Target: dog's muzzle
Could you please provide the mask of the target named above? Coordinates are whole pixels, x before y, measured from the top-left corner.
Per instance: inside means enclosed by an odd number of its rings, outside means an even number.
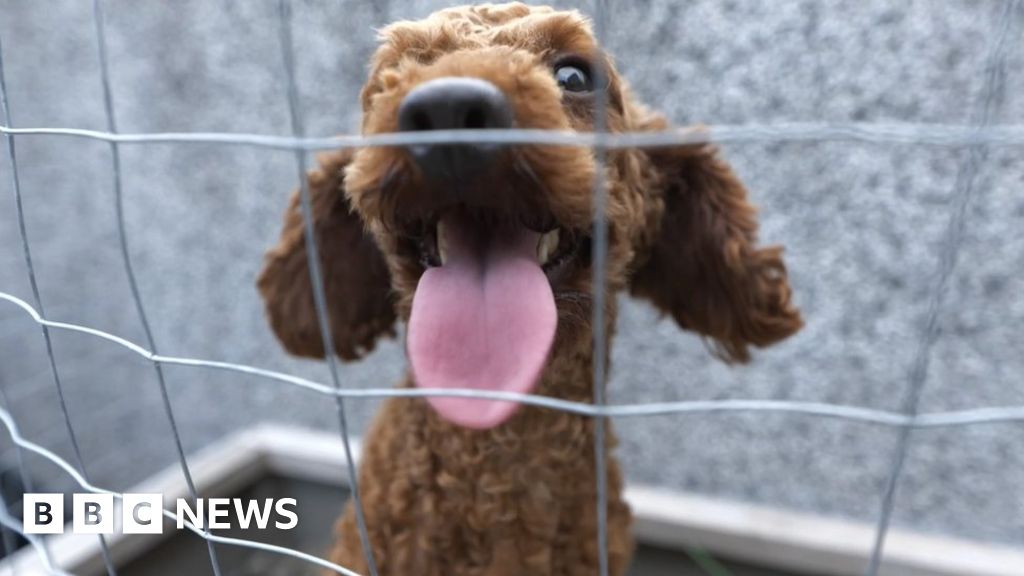
[[[442,77],[421,84],[406,95],[399,108],[398,116],[399,130],[407,131],[478,129],[510,129],[513,122],[512,109],[503,93],[491,83],[481,79],[464,77]],[[439,144],[409,146],[409,152],[425,175],[434,180],[455,180],[477,175],[490,166],[499,147],[494,144]]]

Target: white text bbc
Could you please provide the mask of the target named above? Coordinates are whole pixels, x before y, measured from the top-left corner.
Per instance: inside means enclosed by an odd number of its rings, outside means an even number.
[[[73,494],[71,531],[77,534],[114,534],[116,529],[125,534],[162,534],[164,527],[162,494],[124,494],[120,506],[116,508],[113,494]],[[294,509],[297,503],[294,498],[251,500],[220,498],[199,498],[194,505],[187,499],[176,499],[176,529],[184,529],[186,520],[197,527],[205,526],[211,529],[227,529],[235,527],[242,529],[266,529],[273,519],[275,529],[288,530],[295,528],[299,519]],[[65,530],[64,495],[52,493],[24,494],[23,526],[25,534],[62,534]]]

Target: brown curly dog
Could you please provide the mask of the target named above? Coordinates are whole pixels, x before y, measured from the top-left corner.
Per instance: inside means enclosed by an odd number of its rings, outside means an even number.
[[[591,260],[592,186],[598,164],[590,148],[535,145],[493,146],[461,145],[362,148],[325,155],[309,179],[318,248],[322,264],[335,354],[350,361],[369,353],[381,335],[394,335],[396,321],[406,322],[410,372],[400,385],[528,392],[581,402],[592,402]],[[461,398],[388,400],[366,437],[359,477],[372,548],[382,576],[594,575],[598,565],[595,500],[594,421],[587,417],[508,402]],[[757,222],[743,185],[709,145],[688,145],[656,149],[608,151],[603,171],[607,188],[607,331],[612,334],[619,290],[647,299],[685,328],[707,337],[723,360],[748,361],[750,346],[767,346],[796,332],[803,323],[792,303],[780,247],[756,247]],[[635,101],[579,13],[514,3],[447,9],[418,22],[399,22],[384,29],[362,97],[364,135],[413,130],[499,128],[591,131],[595,112],[594,77],[607,79],[607,128],[616,132],[665,130],[667,122]],[[269,252],[258,283],[273,330],[291,353],[320,358],[325,353],[314,309],[298,198],[292,197],[280,242]],[[630,511],[622,499],[622,478],[608,442],[608,534],[611,574],[624,575],[631,556]],[[332,561],[366,573],[352,506],[340,520]]]

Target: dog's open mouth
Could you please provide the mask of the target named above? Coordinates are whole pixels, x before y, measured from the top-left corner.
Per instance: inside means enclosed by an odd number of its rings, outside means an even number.
[[[408,329],[408,351],[416,385],[429,388],[454,388],[529,393],[538,382],[554,339],[558,317],[550,279],[578,257],[586,243],[581,235],[556,227],[541,233],[519,223],[504,222],[457,208],[445,212],[433,223],[429,223],[417,242],[425,269],[415,292]],[[428,400],[440,415],[453,423],[477,429],[492,428],[507,420],[519,405],[514,402],[473,398],[437,397]]]
[[[539,234],[536,246],[536,261],[553,281],[558,278],[558,274],[564,266],[578,256],[587,238],[577,232],[567,230],[556,226],[545,232]],[[424,229],[417,237],[417,247],[421,264],[426,268],[442,267],[447,261],[449,238],[447,232],[448,224],[443,217],[424,225]],[[515,230],[509,224],[488,223],[475,222],[470,225],[476,228],[477,241],[487,242],[489,234],[514,234]]]

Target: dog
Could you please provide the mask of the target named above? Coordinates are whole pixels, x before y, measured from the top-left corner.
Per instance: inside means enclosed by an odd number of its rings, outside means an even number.
[[[325,350],[314,307],[299,198],[293,194],[279,242],[268,251],[258,283],[271,327],[290,354],[314,358],[332,353],[347,361],[358,360],[404,322],[410,370],[399,386],[527,392],[578,402],[593,402],[593,303],[596,290],[604,289],[606,345],[610,344],[616,313],[616,292],[629,291],[707,340],[715,354],[727,362],[748,362],[751,347],[764,347],[794,334],[803,324],[792,295],[780,247],[757,247],[757,215],[741,182],[711,144],[608,150],[603,164],[589,148],[580,146],[462,144],[400,147],[371,147],[327,153],[308,177],[314,234],[322,268],[333,350]],[[391,399],[384,404],[365,438],[359,476],[369,538],[379,573],[385,576],[594,575],[598,568],[594,419],[585,416],[498,400],[436,397]],[[513,3],[445,9],[419,21],[401,21],[384,28],[361,97],[363,135],[448,129],[511,128],[588,132],[595,127],[595,82],[604,82],[606,126],[610,132],[655,132],[669,129],[666,119],[637,102],[579,13]],[[611,430],[607,441],[607,553],[611,575],[624,575],[634,547]],[[606,184],[607,257],[604,287],[592,286],[593,183],[599,169]],[[367,570],[351,503],[339,521],[331,560],[363,574]]]

